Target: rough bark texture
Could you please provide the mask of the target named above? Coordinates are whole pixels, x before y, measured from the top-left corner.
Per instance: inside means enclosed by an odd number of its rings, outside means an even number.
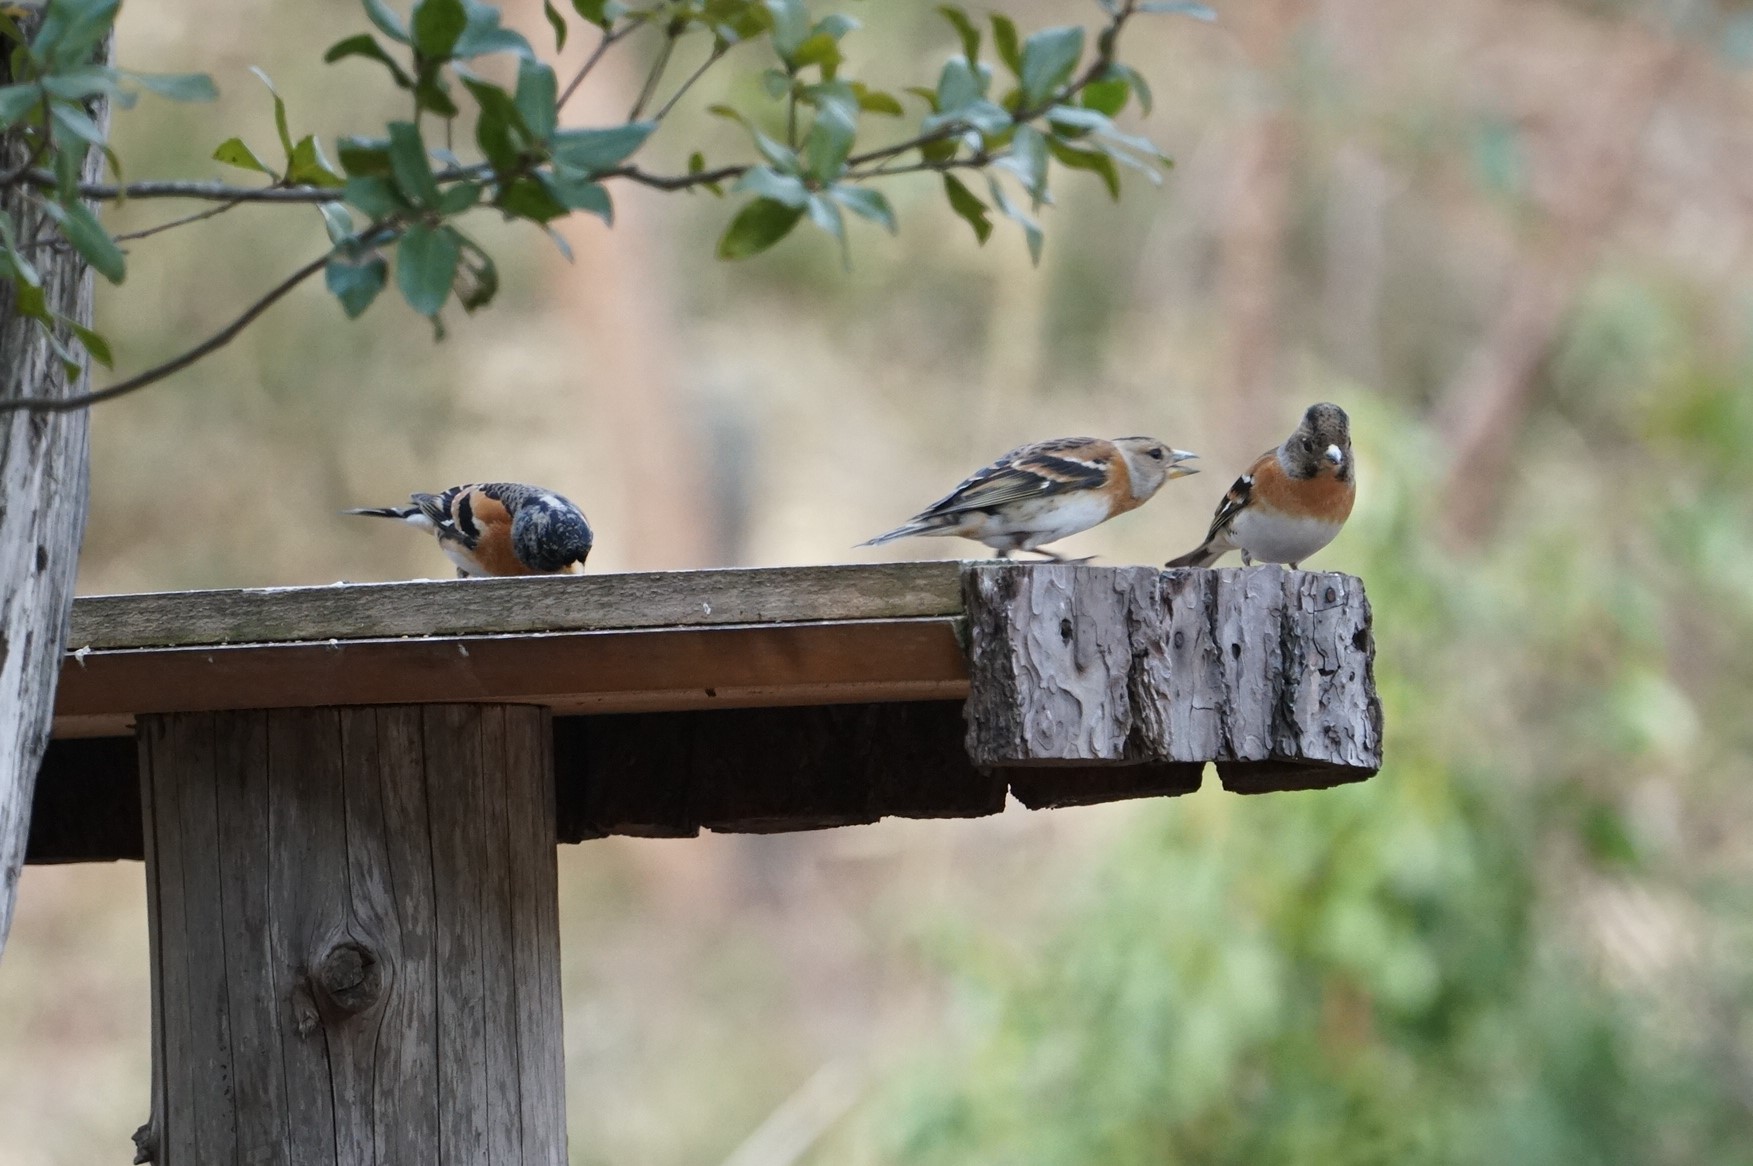
[[[559,1166],[566,1161],[550,722],[542,709],[516,706],[424,706],[155,716],[141,725],[140,750],[154,971],[154,1118],[137,1137],[143,1153],[168,1166],[223,1162]]]
[[[85,411],[51,415],[0,413],[0,949],[11,924],[18,875],[25,855],[33,784],[50,732],[53,695],[62,657],[87,506],[88,437]],[[88,389],[86,372],[70,379],[37,324],[17,312],[11,283],[0,283],[0,398],[71,395]],[[79,256],[69,250],[39,249],[30,256],[40,275],[48,308],[85,325],[91,324],[92,276]],[[41,230],[40,218],[19,187],[0,191],[0,214],[9,217],[19,240],[33,239]],[[27,153],[19,142],[0,134],[0,173],[17,167]],[[7,84],[11,43],[0,40],[0,84]],[[102,156],[93,150],[84,177],[95,181],[101,176]],[[107,108],[100,102],[93,112],[100,124],[107,124]]]
[[[1197,767],[1215,760],[1225,787],[1241,792],[1323,787],[1368,777],[1381,765],[1381,714],[1373,683],[1373,642],[1368,601],[1359,580],[1342,574],[1287,571],[1274,567],[1207,570],[993,564],[970,567],[964,579],[972,636],[966,746],[977,765],[1036,768],[1028,782],[1029,804],[1054,805],[1126,796],[1123,771],[1092,776],[1090,763],[1136,767],[1137,796],[1197,788]]]

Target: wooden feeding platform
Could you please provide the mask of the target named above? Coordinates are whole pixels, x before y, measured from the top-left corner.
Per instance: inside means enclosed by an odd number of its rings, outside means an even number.
[[[145,858],[154,964],[154,1115],[136,1138],[150,1161],[564,1163],[555,845],[608,835],[691,836],[700,830],[768,832],[868,823],[884,817],[969,817],[1001,811],[1008,793],[1032,809],[1192,791],[1210,761],[1226,789],[1248,793],[1325,787],[1373,775],[1382,759],[1369,604],[1358,579],[1335,573],[936,562],[903,564],[451,581],[79,598],[57,696],[55,733],[37,783],[28,859],[39,862]]]

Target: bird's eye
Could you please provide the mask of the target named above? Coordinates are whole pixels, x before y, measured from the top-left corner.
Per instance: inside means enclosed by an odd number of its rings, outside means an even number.
[[[1301,441],[1301,446],[1305,452],[1313,452],[1315,448],[1315,444],[1313,440],[1309,438],[1303,438]]]
[[[1164,456],[1163,451],[1159,449],[1153,449],[1148,451],[1148,456],[1154,460],[1161,461]]]

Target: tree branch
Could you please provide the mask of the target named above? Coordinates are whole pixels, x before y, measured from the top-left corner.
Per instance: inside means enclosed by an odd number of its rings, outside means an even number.
[[[23,410],[45,413],[67,412],[126,395],[166,378],[226,345],[271,306],[308,278],[324,268],[333,252],[332,248],[294,272],[225,327],[211,337],[174,358],[126,380],[100,390],[63,398],[23,397],[0,401],[0,414]]]
[[[605,31],[596,46],[558,98],[556,104],[556,111],[562,109],[612,45],[641,26],[636,23],[631,23],[621,28],[611,31]]]

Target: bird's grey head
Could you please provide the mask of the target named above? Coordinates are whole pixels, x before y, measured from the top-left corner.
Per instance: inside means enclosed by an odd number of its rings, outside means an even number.
[[[1281,460],[1293,477],[1306,478],[1326,474],[1349,482],[1352,472],[1352,453],[1349,434],[1349,418],[1343,409],[1331,403],[1317,403],[1307,409],[1297,429],[1281,448]]]

